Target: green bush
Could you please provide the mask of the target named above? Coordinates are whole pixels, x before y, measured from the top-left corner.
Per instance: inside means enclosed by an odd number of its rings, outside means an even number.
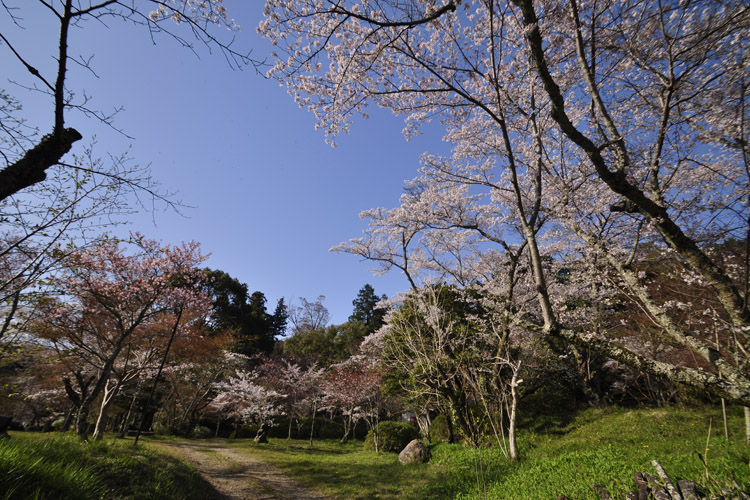
[[[63,415],[52,422],[52,428],[57,431],[61,430],[62,427],[65,422],[66,419]]]
[[[191,434],[190,432],[190,437],[200,439],[205,439],[213,437],[214,433],[210,428],[203,426],[198,425],[192,429]]]
[[[248,426],[243,425],[237,430],[232,432],[231,438],[242,439],[250,439],[255,438],[260,427],[256,425]]]
[[[379,437],[379,450],[398,453],[411,441],[419,438],[419,431],[415,426],[407,422],[383,421],[378,425]],[[370,430],[365,439],[364,446],[365,450],[375,450],[373,430]]]
[[[432,420],[430,428],[430,439],[433,444],[449,443],[449,434],[446,415],[441,414]],[[453,437],[459,439],[458,435]]]

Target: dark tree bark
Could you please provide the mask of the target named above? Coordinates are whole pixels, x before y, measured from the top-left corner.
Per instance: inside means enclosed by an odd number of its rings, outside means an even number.
[[[0,201],[34,184],[46,179],[46,170],[59,162],[63,156],[69,152],[75,142],[82,139],[82,135],[76,130],[72,128],[66,128],[58,134],[50,134],[43,137],[39,144],[27,151],[23,157],[0,171]]]

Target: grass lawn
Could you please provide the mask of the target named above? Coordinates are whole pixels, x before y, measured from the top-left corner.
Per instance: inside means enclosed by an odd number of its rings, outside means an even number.
[[[349,500],[400,500],[449,499],[453,497],[441,487],[449,466],[438,465],[412,466],[403,467],[398,461],[396,453],[377,453],[363,450],[362,442],[354,440],[342,445],[336,440],[314,440],[312,449],[306,440],[271,439],[265,444],[257,444],[250,440],[227,441],[228,445],[248,453],[280,468],[291,476],[301,480],[330,497]]]
[[[11,438],[0,440],[0,500],[46,499],[50,500],[125,499],[203,500],[209,495],[210,487],[193,468],[178,460],[152,451],[142,446],[132,447],[132,440],[105,440],[94,443],[83,443],[73,434],[10,432]]]
[[[730,409],[730,442],[724,439],[720,412],[717,408],[695,409],[666,408],[638,410],[586,410],[567,420],[541,419],[528,423],[519,433],[521,461],[509,462],[496,448],[487,447],[477,451],[459,444],[432,444],[432,459],[429,464],[403,467],[398,463],[396,454],[365,451],[361,442],[315,441],[312,448],[307,441],[275,439],[266,444],[257,444],[250,440],[219,440],[228,446],[241,450],[276,466],[332,498],[343,500],[410,500],[442,499],[553,500],[563,494],[577,500],[599,500],[590,485],[595,482],[608,488],[616,499],[624,499],[626,492],[634,487],[634,472],[655,472],[649,462],[657,458],[675,482],[680,479],[697,480],[715,492],[733,478],[746,490],[750,490],[750,447],[744,443],[744,425],[741,408]],[[97,499],[204,499],[209,488],[193,469],[175,459],[141,446],[134,448],[131,440],[113,440],[85,445],[72,435],[25,433],[11,433],[12,439],[0,441],[0,499]],[[156,437],[143,441],[169,439]]]
[[[740,407],[730,410],[730,443],[724,439],[719,409],[692,410],[666,408],[645,410],[585,410],[567,422],[548,420],[535,422],[528,428],[521,430],[519,437],[522,459],[517,463],[507,461],[496,448],[489,447],[477,452],[460,444],[431,446],[433,460],[427,465],[404,467],[398,464],[396,454],[365,452],[360,441],[342,445],[335,441],[316,441],[311,449],[306,441],[272,439],[268,444],[258,445],[249,440],[229,441],[229,445],[241,449],[278,466],[291,475],[338,499],[444,499],[553,500],[563,494],[577,500],[599,500],[590,484],[597,483],[609,489],[616,498],[624,498],[628,490],[635,489],[634,472],[655,472],[650,460],[658,459],[673,480],[684,479],[698,480],[709,487],[717,488],[734,477],[745,490],[750,490],[750,448],[744,442],[744,424]],[[478,482],[477,465],[480,461],[482,473]],[[713,426],[707,448],[709,422]]]

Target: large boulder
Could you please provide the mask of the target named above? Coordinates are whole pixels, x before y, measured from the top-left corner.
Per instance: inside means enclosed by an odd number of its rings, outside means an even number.
[[[430,458],[430,450],[419,440],[415,439],[410,442],[399,454],[398,458],[400,463],[405,465],[408,464],[419,464],[428,462]]]

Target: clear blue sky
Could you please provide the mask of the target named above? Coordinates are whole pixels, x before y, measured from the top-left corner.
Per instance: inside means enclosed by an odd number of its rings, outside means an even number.
[[[184,209],[184,217],[171,212],[151,214],[145,213],[132,218],[129,228],[169,244],[190,240],[200,241],[203,251],[212,255],[206,265],[226,272],[267,295],[270,311],[281,296],[298,303],[298,297],[314,298],[323,294],[334,323],[345,322],[352,309],[351,302],[365,282],[373,285],[377,294],[393,294],[408,287],[405,279],[397,274],[375,279],[369,271],[374,266],[351,255],[328,252],[331,246],[360,235],[365,226],[357,214],[375,206],[396,207],[404,180],[416,176],[420,153],[440,147],[440,138],[422,136],[407,143],[400,132],[403,122],[384,111],[370,109],[371,119],[357,122],[349,135],[338,138],[336,149],[325,144],[323,133],[314,129],[314,115],[297,107],[283,87],[258,75],[252,68],[233,72],[220,53],[208,54],[206,47],[197,46],[198,57],[166,37],[158,37],[154,46],[146,29],[112,18],[106,26],[90,21],[70,35],[70,51],[90,60],[96,75],[73,65],[69,77],[69,88],[93,97],[90,107],[107,111],[124,106],[115,123],[134,139],[130,140],[80,113],[69,113],[67,123],[84,134],[77,151],[95,135],[99,154],[119,154],[131,145],[131,156],[140,164],[151,164],[153,176],[168,190],[178,191],[178,199],[196,208]],[[4,12],[0,12],[0,29],[48,79],[53,79],[58,28],[45,9],[31,0],[12,0],[7,3],[19,5],[24,31],[12,26]],[[50,100],[18,88],[9,79],[28,84],[33,81],[4,45],[0,44],[0,86],[23,101],[26,117],[44,133],[51,131],[52,107]],[[271,46],[255,32],[263,10],[262,0],[227,0],[224,4],[243,30],[237,34],[236,47],[252,49],[254,58],[264,59]]]

